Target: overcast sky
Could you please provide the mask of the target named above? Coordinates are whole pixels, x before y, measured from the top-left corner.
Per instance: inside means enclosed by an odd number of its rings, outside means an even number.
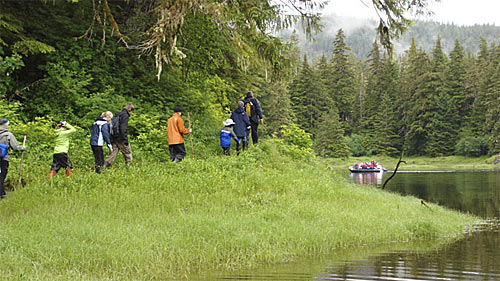
[[[441,3],[434,3],[428,8],[436,14],[431,17],[421,19],[433,20],[444,23],[454,23],[458,25],[465,25],[484,24],[488,23],[500,26],[500,0],[441,0]],[[323,12],[325,14],[332,14],[362,18],[377,18],[377,14],[373,9],[371,5],[371,0],[330,0],[330,2]],[[362,4],[365,3],[370,7]]]

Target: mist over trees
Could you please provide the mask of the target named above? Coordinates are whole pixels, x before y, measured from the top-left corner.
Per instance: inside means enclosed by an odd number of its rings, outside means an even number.
[[[453,24],[447,24],[430,21],[421,21],[417,20],[400,38],[393,41],[395,54],[400,56],[410,47],[412,38],[416,40],[425,52],[430,52],[434,46],[438,35],[441,39],[441,43],[444,53],[448,54],[453,50],[455,40],[458,40],[466,52],[475,54],[480,51],[478,43],[481,38],[485,38],[488,45],[493,43],[496,44],[500,41],[500,27],[493,25],[487,24],[468,26],[461,26]],[[323,26],[323,31],[315,35],[313,41],[308,40],[298,27],[281,31],[277,35],[285,40],[289,39],[293,31],[297,32],[299,40],[299,46],[302,52],[307,54],[312,61],[319,58],[324,54],[329,56],[332,48],[331,43],[338,29],[343,29],[346,37],[346,43],[358,59],[366,59],[371,49],[371,45],[377,35],[376,29],[377,23],[375,20],[355,18],[351,17],[342,17],[334,15],[325,15],[320,22]]]

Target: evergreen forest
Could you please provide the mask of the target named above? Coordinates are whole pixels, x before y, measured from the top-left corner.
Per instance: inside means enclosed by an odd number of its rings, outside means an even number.
[[[266,6],[239,5],[238,9],[218,10],[217,6],[203,6],[211,12],[202,13],[180,4],[178,8],[186,9],[180,25],[154,25],[157,18],[150,16],[156,1],[92,1],[0,1],[0,115],[11,120],[13,132],[21,134],[29,131],[41,151],[51,152],[46,132],[56,121],[65,120],[81,128],[82,146],[87,144],[91,124],[100,113],[107,110],[117,112],[131,101],[137,108],[130,122],[130,132],[133,148],[147,152],[166,150],[166,122],[176,105],[191,113],[195,143],[199,153],[220,153],[218,146],[218,133],[222,123],[250,89],[262,104],[265,123],[260,128],[261,134],[296,146],[299,150],[290,153],[311,152],[326,157],[342,157],[368,155],[399,155],[403,149],[410,155],[444,156],[449,155],[475,156],[500,153],[500,44],[482,37],[475,42],[478,52],[470,52],[456,37],[450,52],[445,52],[439,33],[433,33],[433,46],[429,51],[424,49],[418,39],[413,38],[408,48],[397,55],[370,37],[365,46],[369,54],[363,58],[355,56],[342,29],[334,30],[328,53],[315,57],[299,49],[298,33],[292,33],[287,40],[274,36],[269,27],[276,25],[274,10]],[[177,35],[159,39],[154,37],[161,28],[175,30]],[[166,53],[159,48],[160,44],[171,46]],[[214,19],[225,14],[225,21]],[[491,29],[491,25],[477,28]]]

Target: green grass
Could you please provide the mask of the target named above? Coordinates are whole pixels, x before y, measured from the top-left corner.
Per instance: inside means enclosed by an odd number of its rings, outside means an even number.
[[[340,176],[319,162],[305,163],[295,162],[280,155],[272,144],[263,144],[240,157],[211,156],[206,159],[186,160],[180,163],[137,161],[129,172],[119,164],[100,175],[93,174],[89,168],[76,169],[70,183],[61,174],[50,184],[43,166],[31,165],[27,172],[28,185],[9,194],[9,199],[0,201],[0,274],[4,280],[163,280],[211,270],[229,270],[290,261],[297,257],[329,253],[335,249],[370,244],[427,239],[452,240],[463,235],[464,231],[480,220],[469,215],[457,213],[433,204],[430,209],[421,206],[418,199],[384,192],[378,189],[349,184]]]
[[[498,157],[500,161],[500,155],[490,157],[486,156],[478,157],[451,156],[441,157],[404,157],[402,160],[406,161],[406,163],[401,163],[398,170],[414,171],[457,170],[492,170],[500,168],[499,164],[494,164],[494,160]],[[373,160],[377,161],[385,168],[389,170],[394,170],[400,157],[374,156],[371,157],[366,156],[362,157],[353,157],[341,159],[328,159],[322,160],[331,168],[347,170],[348,167],[353,165],[356,161],[360,162],[369,162]]]

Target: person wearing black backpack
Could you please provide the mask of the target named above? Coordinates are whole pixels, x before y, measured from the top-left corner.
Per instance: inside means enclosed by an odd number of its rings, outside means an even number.
[[[115,159],[119,151],[121,151],[125,159],[125,163],[127,167],[132,161],[132,152],[127,133],[128,124],[129,118],[131,114],[135,109],[134,104],[127,104],[122,111],[118,112],[115,117],[112,118],[111,123],[111,136],[112,150],[109,156],[104,162],[104,168],[111,166]]]
[[[253,91],[248,91],[246,97],[243,101],[245,106],[245,110],[250,119],[251,129],[252,140],[253,144],[258,144],[258,125],[263,123],[263,118],[262,111],[260,103],[253,95]],[[250,132],[247,131],[247,140],[249,137]]]
[[[2,156],[1,162],[0,179],[0,199],[6,198],[6,194],[4,184],[8,171],[10,156],[9,150],[10,148],[16,151],[24,151],[26,147],[19,145],[16,139],[12,133],[8,131],[9,125],[9,120],[3,117],[0,121],[0,145],[2,152],[1,156]]]

